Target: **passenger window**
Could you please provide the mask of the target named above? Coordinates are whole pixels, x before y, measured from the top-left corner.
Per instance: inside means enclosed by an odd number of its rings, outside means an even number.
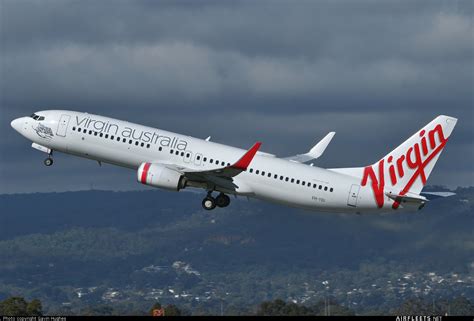
[[[103,133],[100,133],[99,136],[102,137],[103,137]]]
[[[328,187],[326,185],[324,188],[324,191],[327,191]]]
[[[107,133],[105,136],[106,140],[109,136]]]
[[[306,182],[304,181],[303,180],[301,184],[304,186],[306,185]]]
[[[204,157],[203,160],[205,163],[207,161],[207,157]]]
[[[83,129],[83,133],[86,133],[88,131],[85,129]]]
[[[114,140],[115,137],[112,135],[110,137],[111,140]]]
[[[200,161],[200,156],[199,155],[196,157],[198,161],[199,159]]]
[[[94,136],[97,136],[99,134],[96,132],[94,132]]]
[[[139,144],[138,140],[137,142],[136,140],[135,145],[138,146]]]
[[[131,140],[129,140],[129,144],[132,144],[133,141]]]
[[[277,179],[278,177],[278,175],[276,173],[274,176],[274,179]]]
[[[322,188],[322,185],[319,185],[319,190],[323,189]]]
[[[148,145],[145,147],[150,148],[150,144],[146,144]]]
[[[308,187],[311,187],[311,183],[309,181],[307,184]]]
[[[184,156],[184,152],[181,152],[181,156]]]
[[[221,163],[221,166],[225,166],[225,162],[223,160]]]
[[[124,137],[122,141],[124,142],[122,143],[126,143],[126,139]]]
[[[256,170],[256,174],[259,174],[261,172],[258,170]]]
[[[333,188],[330,188],[330,192],[333,192]]]
[[[227,162],[227,166],[230,166],[232,164],[228,163]]]
[[[296,184],[299,184],[300,182],[300,180],[298,180],[297,179]]]
[[[283,180],[285,178],[282,176],[280,176],[280,180]]]
[[[315,184],[313,184],[313,188],[316,188],[318,186]]]
[[[157,149],[160,151],[162,151],[162,147],[161,146]]]
[[[90,129],[89,131],[89,135],[92,135],[92,131]]]
[[[179,155],[179,151],[177,151],[176,150],[175,155]],[[184,153],[183,152],[183,154],[184,154]]]
[[[265,171],[262,171],[261,175],[264,176],[265,176]]]
[[[172,153],[174,152],[171,148],[170,153],[170,154],[174,154]]]
[[[271,177],[271,173],[268,173],[268,177],[270,178]]]
[[[142,141],[141,146],[142,147],[144,147],[144,143]]]
[[[253,171],[253,169],[251,167],[249,171],[251,174]]]
[[[291,183],[294,183],[295,179],[293,177],[291,180]]]
[[[76,128],[74,127],[72,127],[72,129],[74,132]]]
[[[190,156],[189,152],[188,154],[187,152],[186,157],[189,158]]]
[[[289,181],[289,177],[286,177],[285,180],[287,183]]]

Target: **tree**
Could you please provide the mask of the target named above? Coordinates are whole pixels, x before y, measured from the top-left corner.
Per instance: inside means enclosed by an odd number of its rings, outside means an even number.
[[[113,308],[109,306],[105,305],[97,305],[95,306],[89,306],[82,310],[81,313],[82,315],[91,316],[100,316],[113,315]]]
[[[327,314],[334,316],[354,316],[355,312],[349,308],[341,305],[333,298],[329,298],[328,300],[321,300],[314,304],[311,308],[314,314],[314,315],[318,315],[323,316]]]
[[[168,305],[164,308],[165,314],[165,316],[181,316],[182,314],[181,310],[175,305],[171,304],[169,305]]]
[[[43,315],[42,310],[42,304],[40,300],[36,299],[35,299],[30,302],[27,305],[26,311],[28,316],[41,316]]]
[[[277,299],[273,301],[266,301],[261,303],[257,311],[257,315],[266,316],[296,316],[309,315],[313,315],[312,310],[304,306],[293,303],[287,303],[281,299]]]
[[[395,310],[395,314],[398,315],[429,315],[434,312],[432,312],[432,307],[421,299],[417,298],[412,298],[403,302],[401,306]]]
[[[156,302],[151,308],[149,312],[150,315],[155,316],[157,312],[161,314],[162,314],[163,310],[162,309],[162,305],[158,302]]]
[[[458,297],[451,302],[450,311],[451,309],[451,315],[464,316],[470,316],[474,315],[474,304],[470,302],[471,301],[464,297]]]
[[[27,306],[28,304],[24,298],[20,297],[11,297],[9,298],[8,298],[2,302],[0,302],[0,313],[1,315],[10,316],[22,316],[27,315]]]

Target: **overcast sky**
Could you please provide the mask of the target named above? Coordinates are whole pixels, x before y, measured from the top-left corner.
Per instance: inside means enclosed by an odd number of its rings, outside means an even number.
[[[0,0],[1,51],[0,193],[77,190],[90,188],[119,190],[140,188],[133,171],[105,165],[101,168],[95,162],[57,154],[53,167],[47,168],[41,163],[45,157],[9,126],[11,120],[38,110],[58,108],[91,112],[204,138],[210,135],[214,141],[246,148],[259,139],[263,142],[262,151],[284,156],[304,152],[330,131],[336,131],[336,137],[316,165],[327,167],[362,166],[373,163],[439,114],[445,114],[459,118],[458,124],[428,183],[452,187],[474,185],[474,98],[474,49],[473,4],[472,0],[422,1],[165,1],[38,1]]]

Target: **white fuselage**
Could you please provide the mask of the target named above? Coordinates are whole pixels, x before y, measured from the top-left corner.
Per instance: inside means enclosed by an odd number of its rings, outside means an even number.
[[[45,120],[38,120],[28,117],[17,118],[11,125],[24,136],[33,142],[49,149],[137,170],[142,163],[149,162],[175,165],[194,170],[210,170],[233,164],[244,154],[246,150],[192,137],[115,119],[86,113],[63,110],[50,110],[38,112]],[[361,179],[330,170],[285,160],[269,154],[258,152],[247,169],[232,179],[232,187],[227,188],[221,184],[203,186],[198,184],[193,186],[213,189],[226,193],[247,196],[311,210],[338,212],[365,212],[373,210],[382,211],[391,210],[392,200],[387,196],[383,208],[379,208],[374,201],[373,191],[369,186],[361,187]]]

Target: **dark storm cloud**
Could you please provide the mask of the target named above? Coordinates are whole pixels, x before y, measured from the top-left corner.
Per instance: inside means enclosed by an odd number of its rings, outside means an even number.
[[[452,139],[429,183],[471,185],[473,177],[473,73],[473,46],[472,3],[468,1],[275,1],[268,2],[232,1],[181,2],[170,1],[1,1],[1,133],[2,159],[2,177],[12,179],[6,173],[12,162],[25,156],[25,145],[9,126],[9,119],[41,109],[62,108],[88,111],[147,124],[201,137],[213,135],[217,141],[245,147],[257,139],[265,141],[265,151],[285,155],[301,152],[329,131],[336,130],[338,135],[319,164],[329,166],[364,165],[382,156],[438,114],[447,114],[461,118]],[[72,172],[80,170],[80,163],[73,162]],[[113,187],[112,179],[103,186]],[[456,163],[458,170],[448,166]]]

